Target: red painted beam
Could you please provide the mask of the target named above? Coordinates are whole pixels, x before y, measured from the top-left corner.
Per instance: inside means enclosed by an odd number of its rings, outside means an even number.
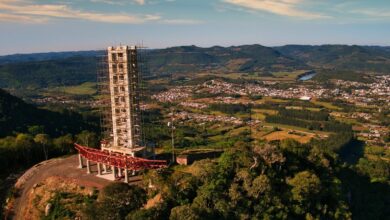
[[[79,152],[82,156],[91,161],[117,167],[120,168],[132,170],[156,169],[163,168],[167,167],[167,162],[164,160],[152,160],[124,155],[113,153],[110,154],[109,152],[96,149],[80,145],[75,142],[75,147]]]

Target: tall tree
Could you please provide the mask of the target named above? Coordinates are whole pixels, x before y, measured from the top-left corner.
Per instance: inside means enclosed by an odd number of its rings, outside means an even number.
[[[34,137],[34,141],[43,147],[42,148],[44,154],[45,160],[47,160],[49,155],[49,152],[48,147],[51,142],[50,136],[47,134],[38,134]]]

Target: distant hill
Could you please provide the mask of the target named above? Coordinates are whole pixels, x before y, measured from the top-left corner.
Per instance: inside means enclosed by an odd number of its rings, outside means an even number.
[[[323,45],[319,46],[297,45],[287,45],[280,47],[275,47],[275,49],[285,56],[293,57],[313,67],[319,68],[334,69],[364,72],[371,72],[390,73],[390,47],[368,46],[359,46],[355,45],[351,46],[343,45]]]
[[[229,72],[250,72],[277,71],[299,69],[304,69],[308,67],[305,64],[301,62],[285,56],[271,48],[258,45],[245,45],[241,46],[225,47],[216,46],[208,48],[202,48],[194,46],[187,46],[175,47],[158,50],[154,50],[149,53],[148,60],[152,73],[167,72],[196,72],[208,70],[212,71]]]
[[[36,106],[26,103],[22,100],[16,97],[11,95],[0,88],[0,137],[10,135],[14,132],[25,132],[29,126],[39,125],[44,127],[45,132],[53,136],[63,135],[69,133],[78,133],[85,129],[97,129],[92,126],[84,122],[81,115],[73,112],[65,111],[61,113],[37,108]]]
[[[0,64],[14,63],[25,62],[30,62],[43,61],[60,59],[64,59],[74,57],[90,57],[97,56],[103,54],[103,51],[99,50],[95,51],[80,51],[58,52],[37,53],[25,54],[16,54],[0,56]]]
[[[65,56],[64,58],[54,58],[49,60],[37,61],[30,61],[16,62],[4,64],[0,64],[0,87],[5,88],[39,88],[53,86],[73,85],[82,83],[88,81],[96,81],[96,71],[97,63],[96,65],[97,58],[94,56],[75,56],[69,57]],[[18,60],[23,60],[22,58]]]
[[[161,49],[144,50],[144,54],[148,61],[148,70],[144,74],[157,76],[180,72],[193,73],[209,71],[216,73],[239,72],[260,72],[266,74],[270,72],[318,69],[328,69],[346,70],[356,72],[371,72],[390,73],[390,47],[366,46],[326,45],[319,46],[293,45],[272,48],[256,45],[247,45],[227,47],[216,46],[208,48],[203,48],[195,46],[184,46]],[[0,56],[0,88],[41,88],[54,86],[75,85],[90,81],[96,81],[96,73],[99,56],[103,55],[105,51],[80,51],[76,52],[43,53],[35,54],[20,54],[4,56]]]
[[[145,54],[148,61],[148,72],[145,74],[158,75],[182,72],[190,72],[194,73],[202,71],[215,71],[223,73],[230,72],[255,72],[286,71],[298,69],[305,69],[309,68],[302,62],[285,56],[271,48],[258,45],[243,45],[245,46],[200,48],[195,46],[185,46],[162,49],[147,50]],[[79,52],[47,53],[0,56],[0,88],[44,87],[80,84],[87,81],[95,81],[98,56],[104,54],[104,51],[83,51]]]

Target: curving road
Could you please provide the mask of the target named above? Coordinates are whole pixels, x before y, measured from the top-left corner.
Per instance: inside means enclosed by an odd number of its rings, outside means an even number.
[[[28,170],[20,177],[15,185],[16,188],[19,189],[19,196],[15,199],[14,208],[14,214],[13,219],[19,220],[23,220],[23,211],[26,211],[28,194],[33,187],[47,178],[53,176],[57,176],[71,179],[80,184],[80,185],[94,187],[100,189],[112,182],[102,178],[96,177],[97,172],[97,168],[96,164],[91,164],[91,168],[92,174],[87,174],[86,168],[82,169],[77,168],[78,164],[78,159],[77,155],[73,155],[66,157],[53,159],[39,163]],[[136,183],[140,181],[140,177],[135,176],[130,179],[130,183]]]

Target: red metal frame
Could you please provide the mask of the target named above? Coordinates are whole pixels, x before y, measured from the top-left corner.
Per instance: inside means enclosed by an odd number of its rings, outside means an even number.
[[[163,168],[167,167],[167,162],[164,160],[152,160],[141,158],[129,156],[111,152],[101,150],[83,146],[75,143],[75,147],[83,157],[91,161],[117,167],[120,168],[139,171],[138,170]]]

